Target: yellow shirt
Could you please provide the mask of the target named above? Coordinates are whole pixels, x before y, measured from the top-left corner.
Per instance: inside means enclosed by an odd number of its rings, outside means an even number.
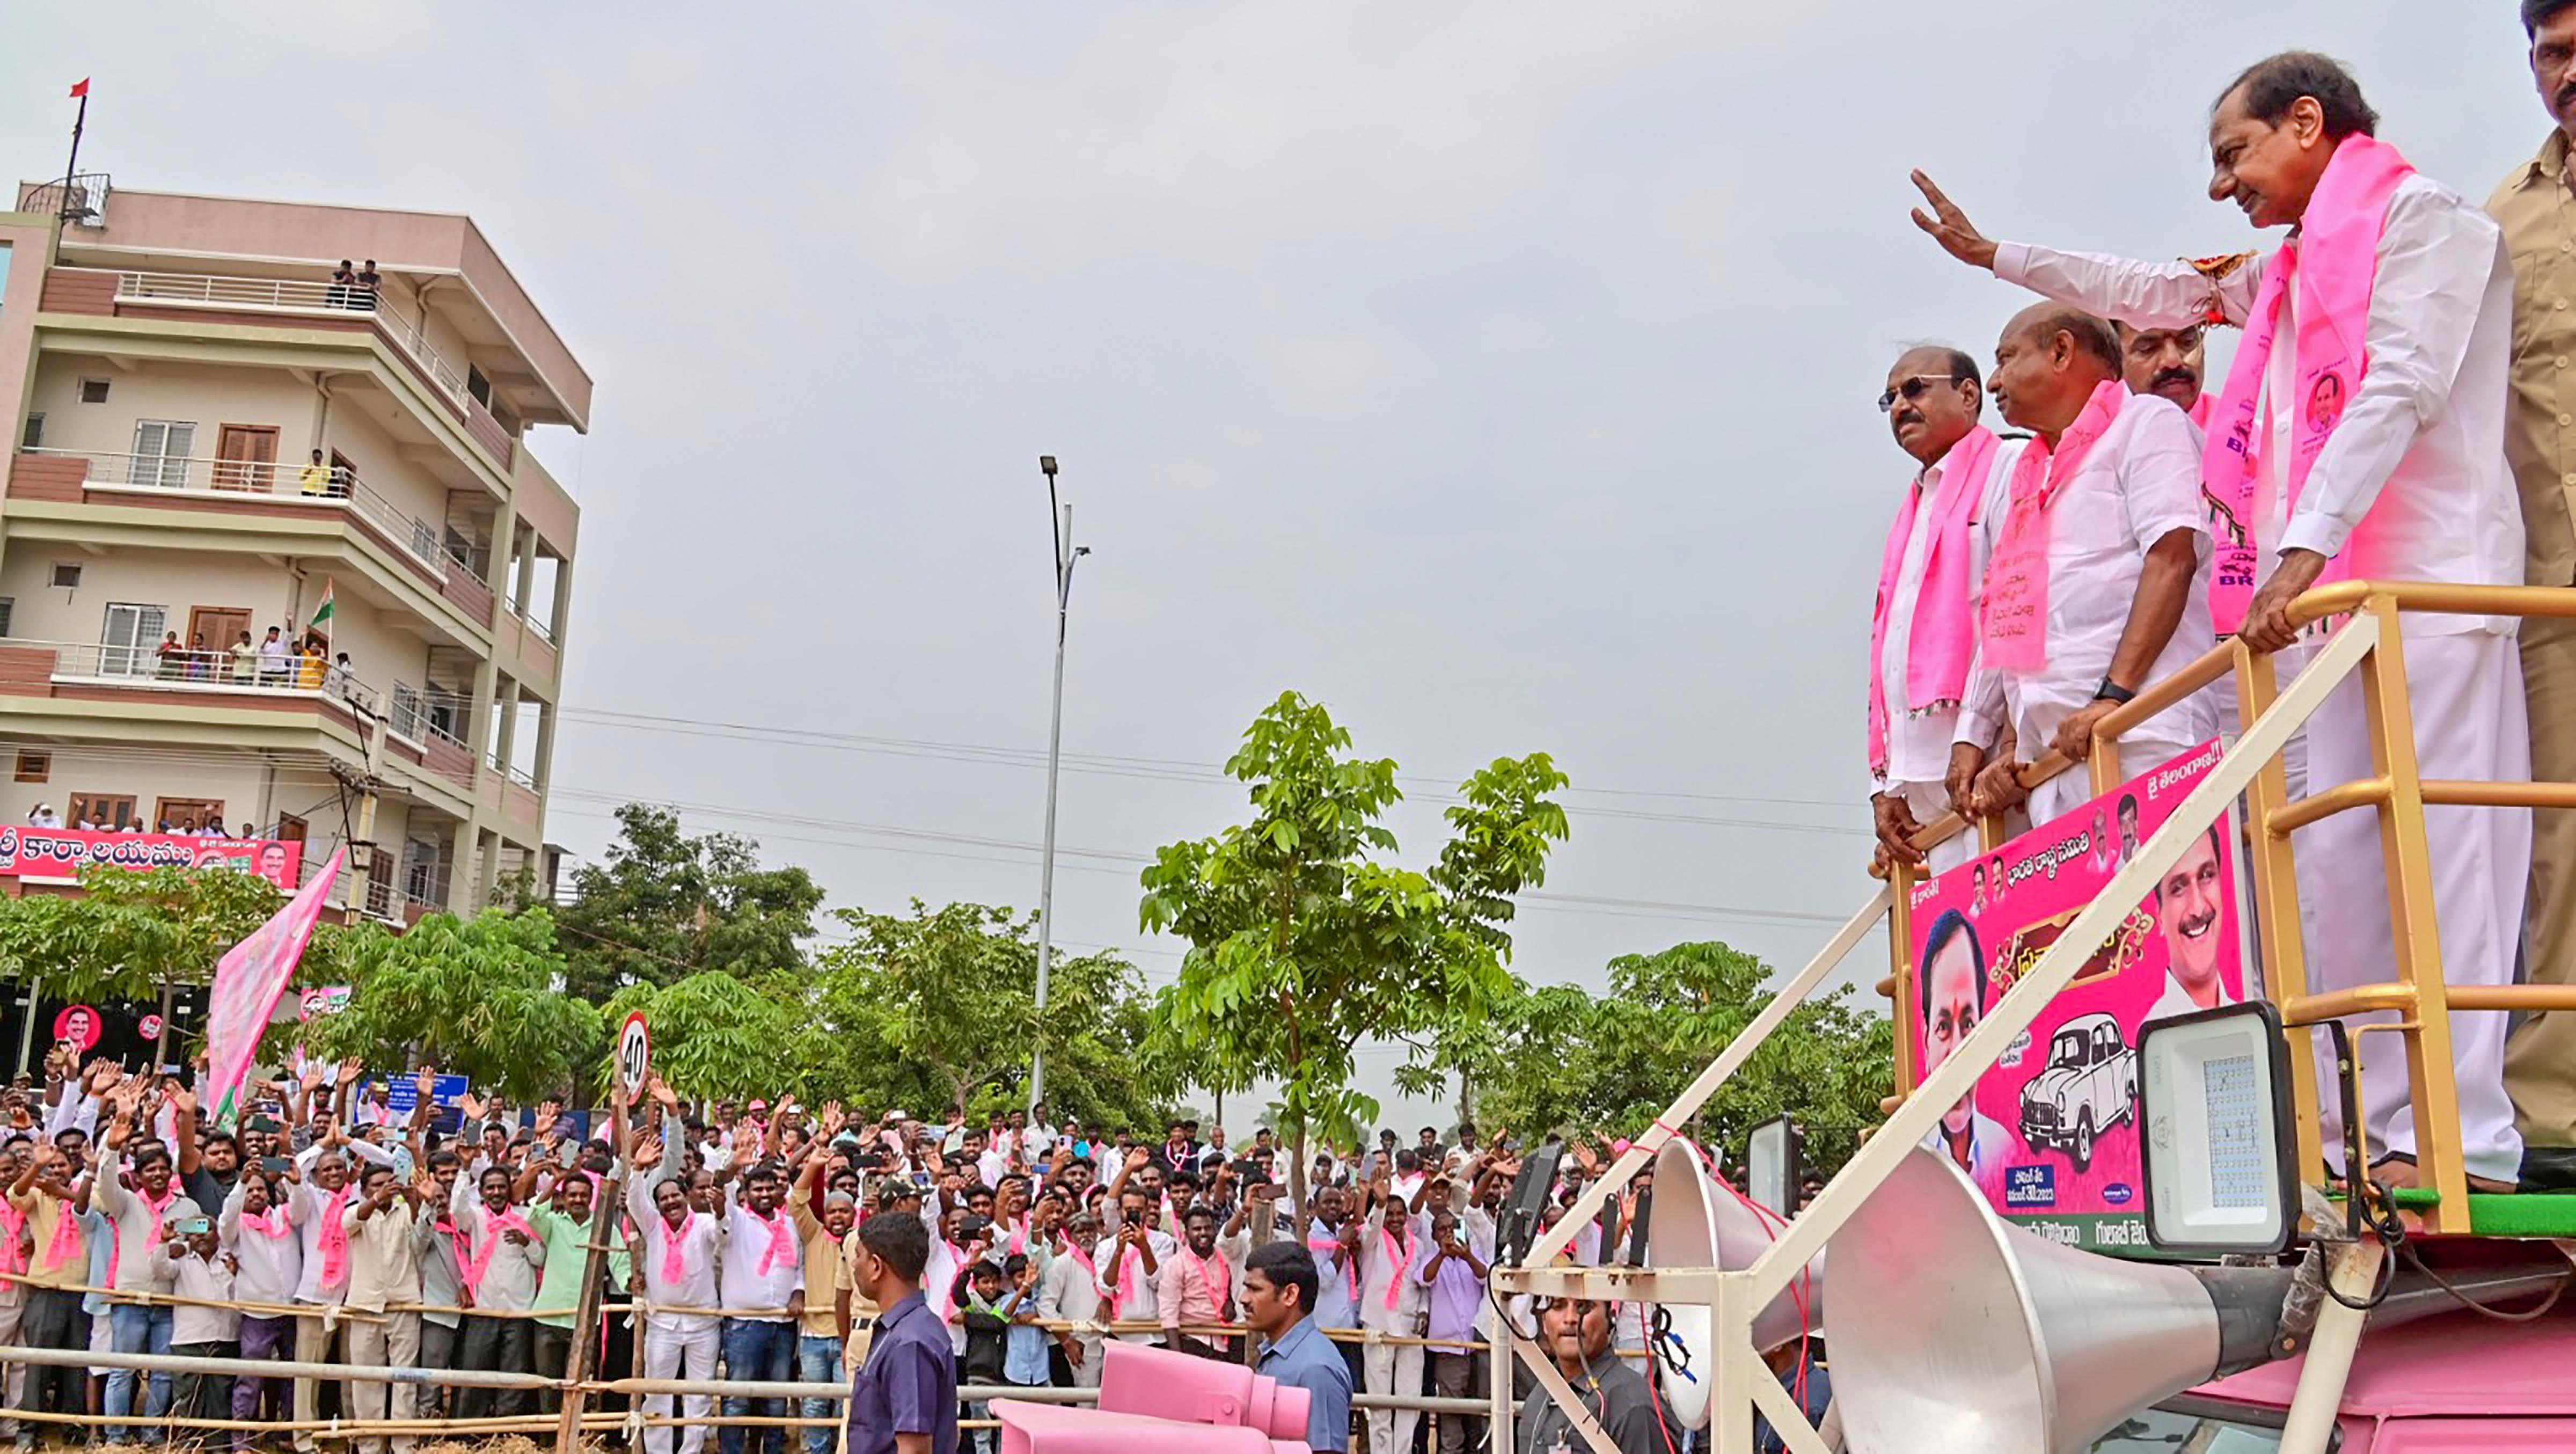
[[[66,1203],[35,1188],[23,1195],[12,1195],[11,1204],[26,1217],[26,1231],[32,1238],[33,1247],[27,1271],[14,1280],[26,1285],[44,1287],[87,1285],[89,1268],[87,1226],[75,1212],[66,1253],[58,1260],[49,1256]]]
[[[2576,483],[2576,191],[2571,191],[2566,133],[2554,130],[2535,158],[2508,176],[2486,205],[2501,228],[2515,276],[2512,353],[2505,444],[2521,500],[2526,536],[2526,581],[2531,585],[2565,586],[2576,583]]]

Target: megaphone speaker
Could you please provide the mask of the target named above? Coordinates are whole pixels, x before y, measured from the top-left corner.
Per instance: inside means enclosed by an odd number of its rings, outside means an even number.
[[[2061,1245],[2004,1223],[1950,1158],[1917,1147],[1833,1236],[1827,1248],[1839,1298],[1870,1313],[1837,1325],[1831,1344],[1835,1394],[1852,1454],[2075,1454],[2140,1409],[2211,1378],[2267,1360],[2293,1274],[2287,1269],[2190,1268],[2131,1263]]]
[[[1749,1266],[1776,1240],[1777,1228],[1760,1210],[1708,1176],[1696,1145],[1677,1137],[1660,1147],[1653,1166],[1653,1195],[1646,1214],[1645,1265],[1651,1268],[1715,1268],[1737,1270]],[[1688,1429],[1707,1427],[1714,1382],[1712,1312],[1707,1304],[1677,1303],[1661,1304],[1650,1310],[1649,1344],[1665,1405]],[[1821,1255],[1756,1317],[1755,1344],[1766,1351],[1823,1328],[1825,1255]]]

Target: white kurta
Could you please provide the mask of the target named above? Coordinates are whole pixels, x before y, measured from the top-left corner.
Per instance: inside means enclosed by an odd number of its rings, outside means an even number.
[[[1872,772],[1872,793],[1901,795],[1918,822],[1928,824],[1951,810],[1945,781],[1959,714],[1955,704],[1912,710],[1906,684],[1912,644],[1911,631],[1933,535],[1931,513],[1942,484],[1946,456],[1918,474],[1910,490],[1916,518],[1893,585],[1879,669],[1881,691],[1888,713],[1885,773]],[[1971,515],[1969,529],[1971,599],[1968,620],[1975,621],[1974,604],[2008,500],[2010,473],[2028,440],[1999,440]],[[1938,846],[1930,855],[1929,870],[1936,873],[1972,858],[1978,844],[1974,833],[1964,832]]]
[[[2131,394],[2050,504],[2045,663],[2033,672],[1987,668],[1980,652],[1960,715],[1957,740],[1987,746],[2007,720],[2017,733],[2022,761],[2044,756],[2059,725],[2094,699],[2126,629],[2149,549],[2173,531],[2192,533],[2199,563],[2180,619],[2140,685],[2163,678],[2193,661],[2214,644],[2207,595],[2209,541],[2199,485],[2199,456],[2189,418],[2161,396]],[[2168,758],[2212,735],[2211,710],[2199,694],[2122,735],[2123,762],[2144,767]],[[2034,791],[2029,811],[2033,824],[2044,823],[2091,797],[2088,774],[2069,770]]]
[[[2286,519],[2277,489],[2262,492],[2252,527],[2264,557],[2292,547],[2340,556],[2363,517],[2376,511],[2368,557],[2348,562],[2353,575],[2382,579],[2521,584],[2525,564],[2520,506],[2502,444],[2512,342],[2512,273],[2499,228],[2468,200],[2418,173],[2398,184],[2385,218],[2365,336],[2369,366]],[[2528,735],[2512,618],[2410,615],[2402,619],[2420,772],[2425,778],[2528,779]],[[2445,978],[2454,985],[2511,983],[2522,915],[2531,823],[2525,810],[2443,808],[2425,813]],[[2373,817],[2346,812],[2294,835],[2310,984],[2319,991],[2395,979],[2393,942],[2385,912],[2385,871]],[[2147,328],[2195,323],[2214,298],[2232,323],[2244,321],[2268,259],[2254,260],[2215,284],[2185,263],[2142,263],[2005,243],[1995,259],[1997,276]],[[2471,1012],[2451,1019],[2466,1152],[2471,1174],[2510,1180],[2519,1169],[2520,1143],[2501,1081],[2506,1016]],[[2308,778],[2322,787],[2372,775],[2359,687],[2349,680],[2310,721]],[[2371,1156],[2415,1149],[2401,1053],[2384,1036],[2363,1040],[2363,1110]],[[2274,353],[2281,378],[2296,376],[2279,358],[2295,350],[2295,329],[2284,319]],[[2333,1099],[2327,1097],[2328,1157],[2342,1163]]]

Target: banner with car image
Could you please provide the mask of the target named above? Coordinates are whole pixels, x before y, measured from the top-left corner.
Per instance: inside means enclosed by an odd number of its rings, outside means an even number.
[[[1926,1144],[1953,1156],[2003,1216],[2054,1240],[2112,1254],[2151,1256],[2143,1224],[2136,1047],[2140,1027],[2151,1019],[2242,1000],[2248,988],[2237,870],[2238,844],[2231,813],[2191,845],[1967,1098],[1947,1112]],[[2221,758],[2213,741],[2137,776],[2074,811],[1915,887],[1908,903],[1908,972],[1901,990],[1918,1082],[1946,1059]]]

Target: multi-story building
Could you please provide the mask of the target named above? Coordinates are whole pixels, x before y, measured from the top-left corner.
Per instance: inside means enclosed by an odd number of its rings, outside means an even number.
[[[228,829],[303,841],[307,875],[345,842],[355,869],[333,899],[350,912],[404,924],[425,911],[477,909],[506,874],[550,872],[542,838],[579,511],[524,445],[532,425],[587,427],[592,381],[472,221],[459,215],[130,191],[90,178],[19,188],[16,213],[0,213],[0,394],[14,444],[0,501],[0,767],[0,823],[22,824],[43,803],[68,827]],[[311,638],[320,657],[261,652],[272,629],[283,652]]]

